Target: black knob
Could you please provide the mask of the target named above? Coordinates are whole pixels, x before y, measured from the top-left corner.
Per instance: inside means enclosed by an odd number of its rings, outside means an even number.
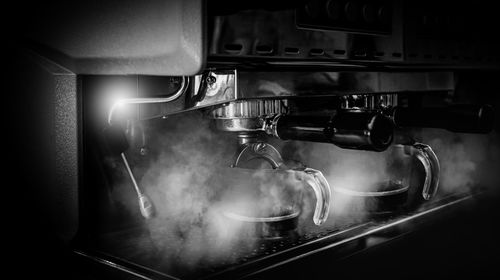
[[[344,9],[346,18],[348,21],[355,22],[358,20],[359,16],[359,12],[360,12],[358,3],[353,1],[349,1],[345,4]]]
[[[391,14],[389,8],[388,8],[385,6],[381,6],[378,10],[377,15],[378,21],[382,24],[386,25],[391,23]]]
[[[315,19],[319,18],[323,9],[322,1],[318,0],[310,0],[305,6],[305,10],[308,16]]]
[[[342,6],[339,0],[329,0],[326,4],[326,8],[327,14],[329,19],[334,20],[338,20],[341,18]]]
[[[371,24],[375,22],[377,17],[376,12],[377,14],[376,7],[372,4],[365,4],[362,9],[363,18],[365,22]]]

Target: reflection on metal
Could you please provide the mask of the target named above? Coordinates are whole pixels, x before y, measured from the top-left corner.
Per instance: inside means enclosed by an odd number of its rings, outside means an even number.
[[[269,143],[259,142],[255,142],[243,146],[243,148],[236,158],[233,167],[241,167],[247,163],[256,159],[260,159],[264,160],[270,164],[273,169],[279,169],[283,164],[283,160],[281,155],[277,149]]]
[[[154,279],[146,276],[138,272],[137,272],[130,268],[102,258],[83,252],[84,251],[75,250],[74,253],[79,256],[83,257],[95,262],[123,272],[132,275],[141,279],[149,280]],[[165,275],[163,275],[171,279],[178,279]]]
[[[112,124],[115,111],[124,105],[133,104],[150,104],[167,103],[175,100],[185,93],[189,85],[189,77],[182,77],[181,85],[179,89],[173,94],[167,97],[146,97],[128,98],[117,100],[111,107],[108,113],[108,124]]]
[[[250,118],[266,116],[283,113],[287,113],[287,100],[271,100],[268,99],[264,100],[249,100],[233,102],[226,105],[218,108],[211,112],[214,119],[226,118]]]
[[[398,103],[398,98],[397,94],[393,93],[386,94],[371,94],[359,95],[357,94],[342,96],[341,100],[341,109],[357,109],[380,110],[384,110],[396,107]]]
[[[263,131],[264,123],[264,119],[279,114],[286,114],[288,111],[287,100],[267,99],[260,100],[245,100],[237,101],[226,104],[211,111],[211,118],[214,119],[217,129],[224,131],[239,132]]]
[[[237,70],[225,70],[221,71],[208,71],[208,74],[196,75],[193,80],[194,80],[193,88],[197,91],[206,83],[206,89],[203,98],[200,99],[192,105],[195,108],[200,108],[219,104],[237,99],[238,95],[237,80]],[[197,95],[194,95],[189,98],[192,98]]]

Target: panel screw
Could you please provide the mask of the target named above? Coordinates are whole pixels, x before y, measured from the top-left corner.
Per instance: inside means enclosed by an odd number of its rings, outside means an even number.
[[[216,83],[216,77],[212,75],[210,75],[206,78],[206,82],[210,85],[214,85],[212,84]]]

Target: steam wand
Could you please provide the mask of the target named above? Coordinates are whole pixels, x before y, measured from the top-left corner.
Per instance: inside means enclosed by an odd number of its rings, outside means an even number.
[[[154,216],[154,208],[152,203],[150,199],[143,193],[138,185],[128,162],[125,152],[129,147],[129,142],[128,144],[127,138],[123,129],[120,125],[113,125],[110,123],[104,131],[104,135],[108,144],[109,148],[113,154],[119,154],[123,162],[132,182],[134,188],[137,194],[141,214],[144,218],[148,219]]]
[[[170,102],[178,98],[187,91],[189,80],[187,77],[182,77],[180,88],[175,93],[170,96],[166,97],[134,98],[120,99],[112,105],[108,114],[108,126],[105,132],[109,142],[113,143],[113,150],[120,154],[138,197],[140,211],[142,216],[147,219],[152,218],[155,213],[154,207],[151,201],[147,195],[143,193],[138,184],[128,162],[125,152],[128,148],[129,145],[125,133],[121,127],[117,126],[113,126],[113,118],[115,111],[123,105],[128,104],[141,104],[164,103]]]
[[[127,159],[124,152],[121,152],[121,157],[124,163],[138,197],[139,201],[140,212],[144,218],[148,219],[154,216],[155,213],[153,205],[148,197],[142,192],[137,183],[130,167]]]

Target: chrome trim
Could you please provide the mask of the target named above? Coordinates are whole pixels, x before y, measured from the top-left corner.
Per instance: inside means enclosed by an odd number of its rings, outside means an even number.
[[[74,250],[73,253],[86,258],[88,259],[121,271],[146,280],[154,280],[154,278],[151,278],[134,271],[122,265],[120,265],[116,263],[96,256],[88,254],[78,250]],[[157,271],[153,271],[150,269],[143,266],[137,265],[137,266],[142,268],[143,269],[153,272],[162,276],[165,277],[175,280],[181,280],[180,278],[172,277],[174,276],[164,274]]]
[[[248,222],[275,222],[282,221],[290,219],[297,217],[300,213],[301,212],[297,211],[290,214],[282,216],[270,217],[251,217],[237,214],[230,212],[225,212],[222,214],[228,218],[239,221]]]
[[[387,196],[399,194],[406,192],[409,188],[409,186],[405,186],[407,187],[400,188],[393,190],[376,192],[378,191],[358,191],[350,190],[345,188],[335,187],[333,189],[335,192],[351,196],[366,197],[374,197]]]
[[[117,101],[112,105],[108,114],[108,124],[112,124],[114,112],[116,111],[116,109],[123,105],[132,104],[147,104],[166,103],[170,102],[178,98],[185,93],[187,89],[190,82],[188,77],[183,76],[181,81],[181,85],[178,91],[171,95],[167,97],[161,97],[139,98],[131,98],[121,99]]]

